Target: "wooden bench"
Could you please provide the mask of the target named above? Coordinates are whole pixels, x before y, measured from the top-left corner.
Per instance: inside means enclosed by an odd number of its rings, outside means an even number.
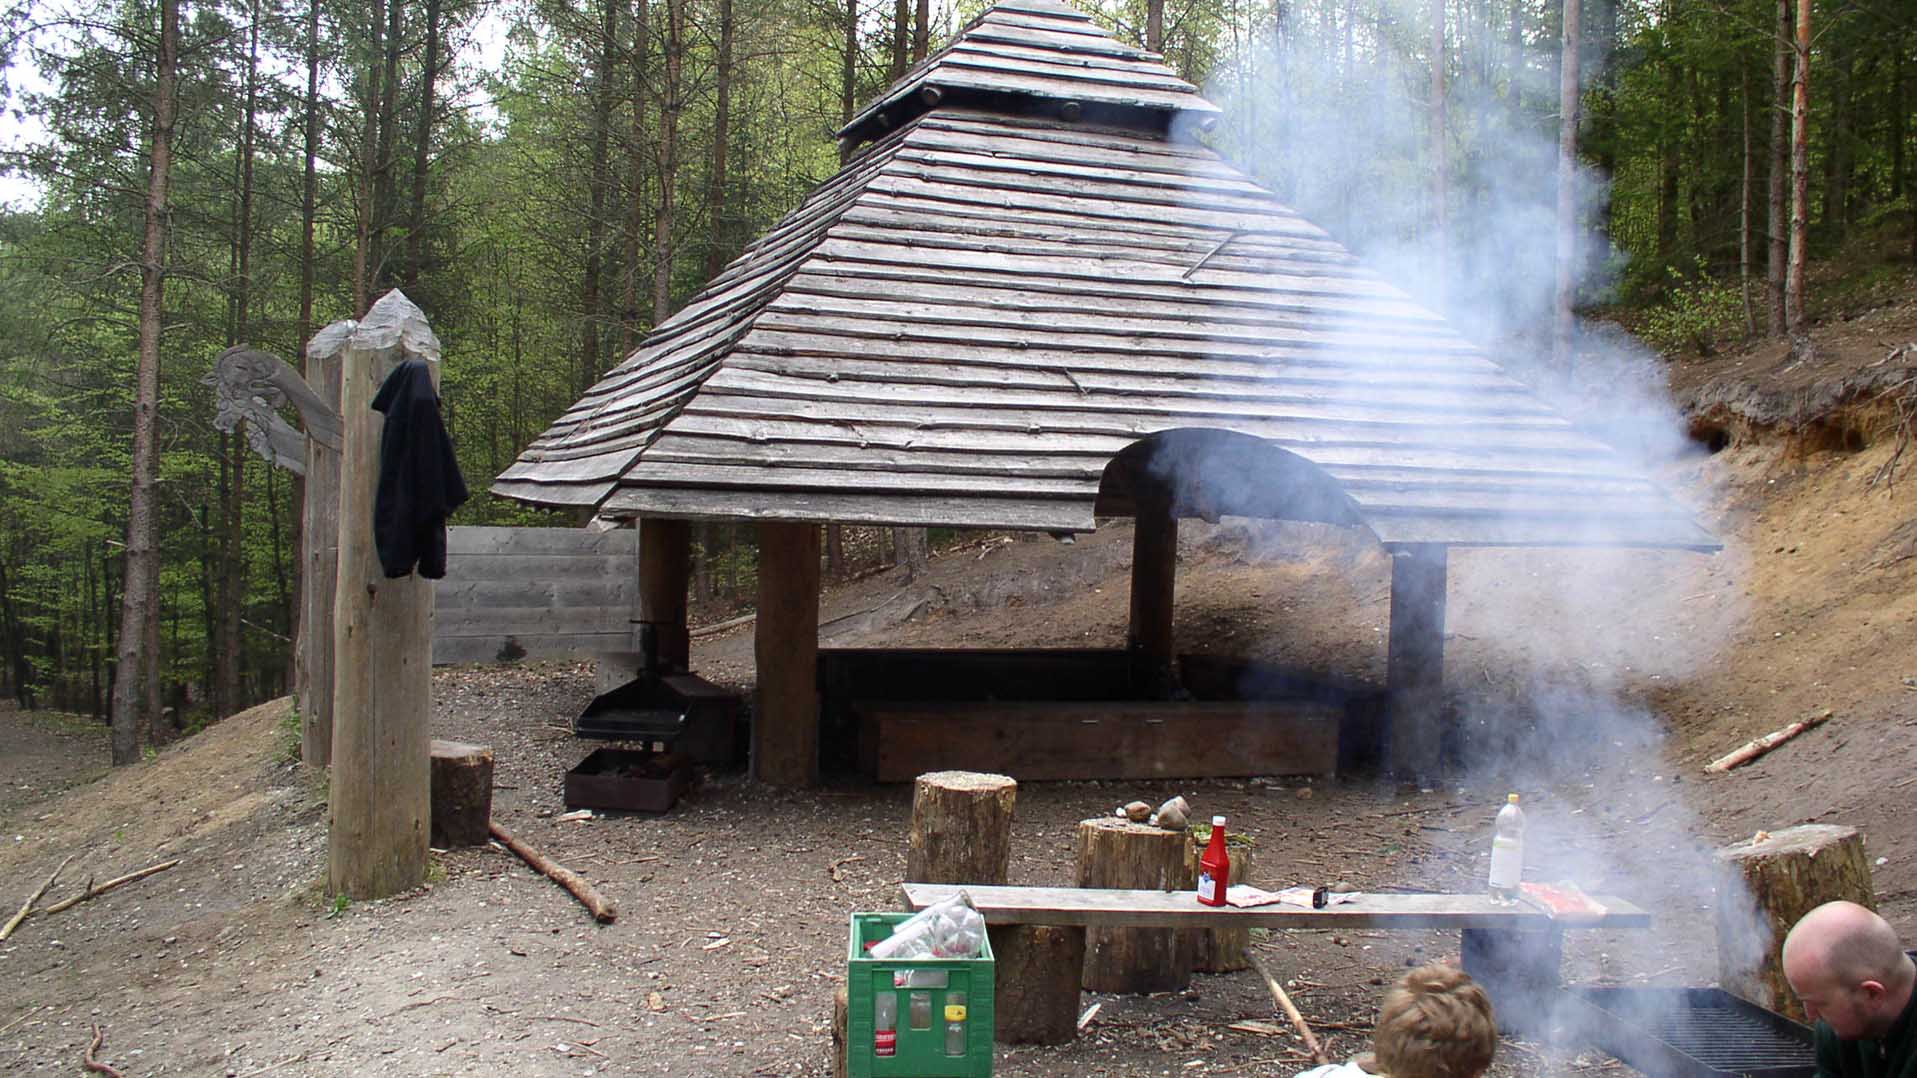
[[[965,890],[989,925],[1041,925],[1071,927],[1197,928],[1248,927],[1337,931],[1363,929],[1448,929],[1460,931],[1463,968],[1484,986],[1499,1012],[1501,1026],[1513,1030],[1533,1029],[1546,1018],[1559,981],[1564,929],[1641,929],[1651,925],[1650,913],[1621,898],[1601,895],[1590,896],[1607,911],[1596,916],[1551,917],[1527,905],[1499,906],[1486,895],[1367,893],[1351,901],[1314,910],[1282,903],[1250,908],[1204,906],[1193,893],[1060,887],[970,886],[908,882],[902,885],[907,906],[915,911]]]

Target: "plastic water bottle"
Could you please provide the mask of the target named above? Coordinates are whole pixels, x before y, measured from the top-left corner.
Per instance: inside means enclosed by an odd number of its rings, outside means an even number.
[[[1523,838],[1525,819],[1519,804],[1519,795],[1511,792],[1496,818],[1489,876],[1489,895],[1494,903],[1500,905],[1514,905],[1518,902],[1523,863]]]

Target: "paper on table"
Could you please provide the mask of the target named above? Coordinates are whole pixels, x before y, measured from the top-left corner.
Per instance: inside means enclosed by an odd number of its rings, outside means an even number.
[[[1235,907],[1246,908],[1281,903],[1294,905],[1309,909],[1313,907],[1312,896],[1315,888],[1301,886],[1288,888],[1274,892],[1243,884],[1228,886],[1226,893],[1227,903]],[[1358,897],[1360,892],[1328,892],[1326,900],[1327,905],[1347,903]]]

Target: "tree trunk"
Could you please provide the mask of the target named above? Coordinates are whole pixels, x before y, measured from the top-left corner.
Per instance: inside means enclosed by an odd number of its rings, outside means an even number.
[[[1430,0],[1431,42],[1431,96],[1429,104],[1429,148],[1431,173],[1432,243],[1434,273],[1431,279],[1436,304],[1441,310],[1446,301],[1450,247],[1448,206],[1449,200],[1449,173],[1446,50],[1446,0]]]
[[[929,0],[917,0],[914,17],[912,57],[914,62],[923,60],[927,57],[929,50]],[[1162,2],[1162,0],[1153,0],[1153,2]]]
[[[1744,321],[1744,333],[1747,340],[1756,336],[1756,316],[1752,279],[1753,268],[1752,249],[1752,205],[1754,170],[1750,91],[1750,74],[1747,66],[1740,62],[1741,170],[1740,174],[1738,234],[1740,294]]]
[[[317,199],[319,32],[319,0],[308,0],[305,49],[307,84],[303,110],[304,146],[301,209],[300,288],[297,349],[301,359],[301,370],[310,385],[317,385],[314,366],[305,353],[314,331],[315,251]],[[312,583],[307,572],[305,550],[310,539],[306,521],[307,481],[310,476],[312,453],[308,452],[308,474],[293,481],[293,548],[298,554],[294,590],[294,689],[300,700],[303,722],[306,716],[305,695],[308,682],[307,654],[318,642],[306,639],[305,596]],[[330,652],[330,628],[325,646]],[[330,696],[330,666],[327,673]],[[337,405],[336,395],[330,402]]]
[[[715,99],[713,119],[713,139],[708,191],[708,218],[709,222],[705,277],[709,282],[721,272],[731,252],[728,222],[728,159],[730,136],[730,111],[733,75],[734,11],[732,0],[718,0],[720,27],[715,75]]]
[[[894,0],[891,77],[894,82],[902,78],[908,67],[911,13],[910,0]]]
[[[1146,13],[1145,48],[1151,52],[1162,53],[1164,45],[1164,0],[1147,0]]]
[[[399,93],[399,65],[403,44],[401,39],[403,0],[387,0],[385,8],[387,20],[383,41],[383,69],[378,108],[378,132],[373,187],[373,216],[370,226],[370,296],[381,296],[387,291],[391,280],[388,234],[396,218],[395,176],[396,154],[395,148],[397,100]]]
[[[1562,0],[1563,37],[1560,70],[1560,112],[1558,146],[1557,203],[1557,258],[1553,313],[1553,347],[1555,364],[1570,378],[1575,378],[1574,334],[1575,326],[1573,310],[1579,256],[1577,195],[1578,137],[1581,101],[1580,78],[1581,23],[1582,17],[1580,0]]]
[[[1076,887],[1179,890],[1183,877],[1187,836],[1185,830],[1174,831],[1111,817],[1082,820],[1076,828]],[[1188,934],[1182,930],[1096,928],[1088,930],[1083,985],[1086,990],[1100,992],[1143,993],[1183,989],[1189,986],[1192,957]]]
[[[929,536],[926,528],[901,527],[893,529],[897,565],[904,568],[907,581],[914,580],[929,564]]]
[[[427,222],[426,208],[432,136],[435,118],[435,95],[439,61],[441,0],[427,0],[424,55],[422,61],[419,113],[416,119],[414,155],[409,222],[406,240],[404,282],[409,290],[415,288],[424,262],[424,239]],[[607,0],[609,9],[613,0]]]
[[[646,67],[650,45],[648,0],[635,0],[635,33],[632,57],[631,116],[627,150],[628,196],[625,230],[625,281],[622,318],[623,332],[622,352],[630,355],[641,337],[640,318],[643,270],[642,243],[645,227],[646,192],[645,125],[649,97]]]
[[[846,0],[841,72],[840,126],[848,125],[854,116],[857,102],[857,63],[859,56],[859,0]],[[842,164],[845,155],[842,149]]]
[[[142,730],[150,724],[151,714],[143,710],[143,689],[158,688],[158,618],[160,553],[157,545],[156,508],[159,456],[157,417],[167,235],[168,195],[175,116],[175,90],[178,47],[178,0],[160,0],[160,34],[156,62],[141,274],[141,291],[133,430],[132,477],[125,558],[126,574],[118,656],[120,675],[115,688],[112,712],[112,763],[120,767],[140,760]]]
[[[1088,930],[1080,926],[1001,925],[988,928],[995,959],[996,1017],[995,1038],[1002,1043],[1069,1044],[1075,1039]]]
[[[609,151],[614,96],[613,89],[616,65],[617,0],[604,0],[599,57],[592,76],[593,96],[590,157],[589,202],[581,290],[580,349],[574,393],[582,396],[598,379],[601,372],[600,328],[604,320],[601,295],[603,254],[606,243],[606,216],[610,188]]]
[[[1773,337],[1785,335],[1787,322],[1785,301],[1788,256],[1787,177],[1789,162],[1789,98],[1790,94],[1792,0],[1777,0],[1776,38],[1774,43],[1767,229],[1768,245],[1766,306],[1768,331]]]
[[[825,545],[826,573],[829,578],[838,579],[845,575],[846,569],[844,547],[844,526],[836,522],[826,525]]]
[[[359,152],[359,173],[355,187],[354,318],[369,310],[373,290],[376,259],[374,248],[374,218],[376,210],[374,180],[379,155],[381,83],[380,71],[381,41],[384,33],[386,0],[372,0],[368,11],[367,36],[359,79],[363,90],[358,105],[363,114]]]
[[[1811,0],[1797,0],[1795,62],[1792,97],[1792,122],[1790,242],[1785,291],[1786,332],[1791,341],[1792,354],[1800,359],[1808,357],[1809,346],[1805,307],[1805,297],[1808,237],[1809,133],[1808,85],[1810,76],[1811,18]]]
[[[1799,919],[1824,902],[1846,900],[1875,908],[1870,871],[1861,834],[1853,826],[1803,825],[1774,832],[1761,841],[1751,840],[1720,849],[1715,856],[1721,878],[1716,916],[1720,985],[1734,994],[1804,1023],[1805,1011],[1782,974],[1781,951],[1784,938]]]
[[[665,47],[665,86],[660,105],[659,178],[660,192],[659,209],[655,224],[653,315],[655,327],[670,315],[670,294],[676,197],[679,111],[682,105],[683,22],[685,0],[667,0],[667,21]]]

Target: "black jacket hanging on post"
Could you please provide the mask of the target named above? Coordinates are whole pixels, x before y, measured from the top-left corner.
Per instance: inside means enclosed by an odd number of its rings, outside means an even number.
[[[380,466],[373,521],[376,549],[387,578],[406,577],[417,563],[420,576],[434,580],[445,576],[447,551],[445,520],[469,495],[442,420],[430,370],[424,361],[413,359],[402,362],[387,378],[370,406],[386,415],[380,441]]]

